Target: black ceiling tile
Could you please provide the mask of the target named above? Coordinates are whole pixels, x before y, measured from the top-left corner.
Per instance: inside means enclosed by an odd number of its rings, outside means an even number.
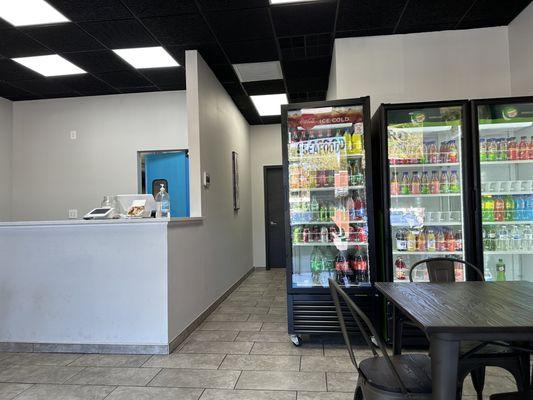
[[[95,95],[119,93],[118,91],[95,77],[88,74],[79,75],[65,76],[49,78],[51,81],[56,82],[77,92],[81,95]]]
[[[410,0],[400,21],[396,33],[405,33],[453,29],[471,5],[473,0],[466,1],[464,0],[434,0],[430,1],[420,0]]]
[[[407,0],[340,0],[336,31],[360,30],[382,28],[394,28],[403,10]]]
[[[159,89],[162,91],[169,91],[178,90],[183,91],[181,90],[186,90],[186,83],[184,82],[176,82],[175,84],[166,86],[159,86]]]
[[[285,74],[285,78],[289,80],[293,78],[298,79],[312,77],[329,77],[329,73],[331,64],[331,57],[322,57],[308,60],[287,61],[283,61],[283,70]]]
[[[116,21],[105,21],[81,23],[80,26],[110,49],[116,49],[136,47],[144,47],[155,46],[158,44],[144,27],[137,20],[131,19]]]
[[[222,64],[227,62],[226,58],[223,52],[217,43],[207,43],[198,45],[174,46],[165,46],[166,50],[177,60],[180,65],[185,65],[185,51],[190,50],[197,50],[205,61],[209,64]]]
[[[270,7],[269,0],[199,0],[202,9],[210,11],[223,11],[233,9],[255,8],[264,7]]]
[[[287,36],[304,35],[314,33],[332,32],[334,26],[336,10],[336,2],[319,2],[314,4],[313,3],[307,4],[300,10],[293,7],[272,7],[272,16],[277,36]]]
[[[201,15],[197,14],[189,14],[176,16],[147,18],[141,20],[147,27],[163,45],[183,45],[192,44],[211,43],[215,41],[209,30],[209,29]]]
[[[272,38],[267,40],[258,40],[237,42],[227,43],[223,43],[224,49],[233,64],[242,63],[273,61],[278,60],[279,57],[275,41]]]
[[[13,82],[10,84],[16,87],[45,97],[53,96],[54,97],[63,97],[74,96],[78,94],[73,90],[68,87],[63,85],[58,82],[48,78],[40,78],[38,79],[26,80]]]
[[[291,93],[290,99],[291,103],[296,103],[316,101],[324,101],[326,98],[326,91],[313,91],[309,92],[299,92]]]
[[[159,87],[166,86],[171,86],[179,84],[185,82],[185,71],[183,67],[171,67],[169,68],[159,68],[145,69],[139,70],[140,73],[152,82]]]
[[[166,0],[123,0],[124,4],[139,18],[162,16],[177,15],[181,14],[194,13],[198,12],[196,5],[194,0],[172,0],[174,1]]]
[[[238,80],[237,76],[232,66],[228,64],[216,64],[210,66],[212,70],[218,79],[221,83],[232,82],[237,82]]]
[[[68,18],[74,22],[95,20],[93,21],[104,20],[131,18],[132,16],[128,9],[122,4],[120,0],[46,0],[54,7]]]
[[[124,93],[132,93],[151,92],[156,92],[160,91],[159,88],[158,88],[154,86],[144,86],[142,87],[135,87],[125,88],[121,88],[121,91]]]
[[[319,76],[321,77],[307,78],[300,78],[302,79],[294,78],[287,81],[287,86],[290,93],[294,92],[307,91],[322,91],[327,90],[329,82],[329,77],[325,76]]]
[[[281,116],[262,116],[261,119],[263,124],[280,124],[281,122]]]
[[[404,25],[398,28],[396,33],[401,34],[428,32],[450,30],[454,28],[455,24],[447,22],[442,23],[425,23],[410,25]]]
[[[83,51],[103,49],[103,46],[97,41],[74,24],[59,24],[55,25],[29,27],[22,29],[26,34],[42,44],[58,53],[74,51]]]
[[[393,33],[394,27],[387,28],[382,28],[368,29],[358,30],[336,31],[336,38],[359,37],[372,36],[389,35]]]
[[[0,32],[0,52],[3,56],[12,58],[50,54],[50,51],[23,33],[15,29],[7,29]]]
[[[284,93],[286,93],[285,85],[283,80],[268,80],[266,81],[262,81],[248,82],[242,83],[248,95],[259,95]]]
[[[94,73],[126,70],[132,67],[124,61],[113,52],[108,50],[104,50],[102,51],[76,52],[63,54],[64,57],[76,65],[88,72]]]
[[[247,99],[249,100],[247,93],[244,90],[242,85],[238,82],[225,82],[223,86],[227,92],[232,98]]]
[[[4,59],[0,61],[0,79],[9,82],[13,81],[22,80],[37,79],[43,76],[13,61],[9,59]]]
[[[208,14],[208,19],[211,26],[215,33],[222,42],[233,42],[247,40],[272,39],[274,35],[268,9],[264,8],[258,8],[254,9],[249,9],[226,11],[222,11],[212,12]]]
[[[493,0],[478,0],[465,16],[457,28],[461,29],[503,25],[507,25],[526,7],[532,2],[529,0],[515,0],[502,3],[501,1]]]
[[[122,90],[128,88],[142,87],[151,86],[151,83],[134,70],[126,70],[122,71],[117,71],[94,74],[99,78],[103,80],[111,86]]]
[[[324,33],[322,34],[315,34],[304,36],[285,37],[280,39],[279,42],[282,60],[294,60],[320,57],[331,56],[333,48],[333,40],[332,33]]]
[[[10,100],[26,99],[30,97],[35,97],[35,94],[26,91],[15,87],[11,85],[6,82],[0,82],[0,97],[6,98]]]

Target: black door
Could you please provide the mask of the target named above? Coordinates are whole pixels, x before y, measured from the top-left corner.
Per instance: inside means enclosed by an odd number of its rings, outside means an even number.
[[[285,218],[284,207],[283,176],[282,166],[264,166],[265,198],[265,219],[266,241],[266,262],[267,268],[274,267],[286,267],[286,261]]]

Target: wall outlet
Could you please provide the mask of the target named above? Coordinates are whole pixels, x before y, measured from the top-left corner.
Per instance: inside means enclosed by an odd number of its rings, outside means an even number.
[[[76,140],[77,138],[77,131],[73,130],[71,131],[70,132],[70,139],[72,140]]]
[[[76,209],[69,209],[68,212],[68,218],[71,219],[77,219],[78,217],[78,210]]]

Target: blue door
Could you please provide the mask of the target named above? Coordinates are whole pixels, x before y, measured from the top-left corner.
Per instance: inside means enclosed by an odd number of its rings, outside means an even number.
[[[164,184],[170,196],[171,210],[171,217],[188,217],[190,212],[189,203],[189,162],[186,152],[174,152],[172,153],[159,153],[149,154],[145,156],[145,167],[146,191],[156,196],[162,183]]]

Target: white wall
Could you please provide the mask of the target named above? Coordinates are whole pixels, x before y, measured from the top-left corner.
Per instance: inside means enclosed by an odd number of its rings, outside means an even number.
[[[11,215],[11,197],[12,189],[11,185],[12,143],[12,102],[6,99],[0,98],[0,221],[9,220]]]
[[[79,216],[100,204],[104,195],[122,193],[137,193],[137,151],[146,150],[184,149],[188,148],[186,118],[186,92],[166,92],[131,94],[15,102],[13,116],[13,187],[12,220],[42,220],[67,219],[69,209],[78,209]],[[78,140],[70,140],[71,130],[77,131]]]
[[[172,289],[169,293],[169,335],[171,339],[179,334],[183,329],[216,300],[252,267],[252,231],[250,165],[250,128],[230,97],[201,57],[196,51],[186,51],[189,150],[190,158],[191,206],[201,204],[192,215],[202,215],[205,220],[200,224],[169,227],[169,261],[169,284]],[[234,212],[232,202],[232,151],[239,153],[240,193],[240,209],[238,213]],[[209,189],[201,188],[201,171],[209,171],[212,182]],[[188,304],[179,301],[185,295]]]
[[[263,166],[282,165],[281,125],[277,124],[272,125],[252,126],[250,134],[251,146],[251,178],[253,183],[252,187],[253,231],[253,265],[256,267],[266,267],[266,261],[264,211],[264,179]]]
[[[510,69],[511,71],[511,90],[513,96],[518,96],[533,95],[533,4],[530,4],[509,26]]]
[[[511,88],[508,35],[507,27],[491,28],[397,35],[336,39],[334,52],[336,81],[336,86],[328,90],[338,98],[346,98],[370,95],[373,111],[383,102],[405,102],[509,96]]]

